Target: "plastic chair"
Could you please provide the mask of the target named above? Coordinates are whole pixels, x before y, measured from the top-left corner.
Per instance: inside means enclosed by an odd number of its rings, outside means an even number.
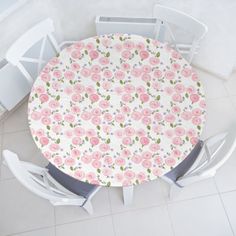
[[[39,23],[22,35],[19,39],[14,42],[8,50],[6,54],[6,58],[8,62],[18,67],[21,72],[29,82],[31,87],[34,81],[34,80],[38,75],[45,64],[54,56],[60,53],[61,50],[65,45],[74,43],[74,41],[65,41],[59,45],[53,35],[55,30],[54,25],[52,19],[48,18],[48,19],[44,20]],[[32,67],[36,64],[37,68]]]
[[[195,54],[197,54],[197,50],[199,49],[200,42],[206,34],[208,30],[207,26],[195,18],[185,13],[172,8],[167,7],[162,5],[156,4],[153,11],[153,16],[158,20],[157,22],[156,39],[162,42],[168,41],[172,47],[173,47],[178,51],[191,63]],[[189,42],[186,42],[186,36],[189,40]],[[177,36],[181,36],[179,40]],[[183,32],[184,33],[184,40],[183,37]]]
[[[236,147],[236,123],[228,130],[230,131],[222,133],[216,135],[209,138],[204,141],[198,142],[201,143],[197,145],[190,154],[182,163],[161,178],[170,184],[169,198],[173,198],[175,192],[188,185],[204,180],[208,178],[214,177],[218,169],[229,159]],[[199,150],[196,152],[197,148]]]
[[[93,214],[93,208],[91,200],[100,188],[101,187],[81,182],[65,174],[58,170],[60,174],[55,174],[55,170],[53,170],[54,176],[50,175],[50,169],[40,167],[31,163],[27,162],[20,161],[16,154],[8,150],[4,150],[3,153],[4,159],[6,164],[17,179],[23,185],[29,190],[35,194],[41,197],[50,201],[54,206],[63,205],[76,205],[84,208],[89,214]],[[76,187],[76,192],[81,193],[82,197],[76,194],[64,187],[68,186],[62,186],[58,181],[53,178],[56,175],[61,183],[60,178],[65,177],[67,183],[70,188]],[[71,182],[68,178],[73,179],[76,183]]]

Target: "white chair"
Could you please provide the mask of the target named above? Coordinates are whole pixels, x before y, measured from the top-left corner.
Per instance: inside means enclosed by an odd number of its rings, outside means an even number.
[[[230,128],[228,132],[221,133],[216,135],[209,138],[204,141],[200,141],[186,159],[175,168],[161,178],[170,184],[169,198],[172,198],[176,192],[182,188],[193,183],[201,181],[215,176],[216,172],[231,156],[236,147],[236,124]]]
[[[6,164],[17,179],[23,185],[29,190],[35,194],[41,197],[50,201],[54,206],[63,205],[75,205],[83,207],[89,214],[93,214],[93,209],[92,205],[91,200],[95,194],[101,187],[81,182],[65,174],[60,171],[55,175],[55,171],[56,167],[51,171],[54,172],[53,177],[50,173],[50,168],[53,166],[51,165],[49,169],[40,167],[28,162],[24,162],[19,160],[18,156],[14,153],[8,150],[4,150],[3,153],[4,159]],[[54,176],[57,176],[59,180],[67,182],[69,189],[73,188],[77,190],[75,191],[81,193],[82,197],[70,191],[53,178]]]
[[[195,18],[185,13],[172,8],[167,7],[162,5],[156,4],[153,11],[153,15],[157,20],[156,39],[162,42],[168,41],[172,47],[173,47],[178,51],[191,63],[195,54],[199,48],[200,42],[206,34],[208,30],[207,26]]]
[[[25,33],[17,40],[13,43],[6,53],[6,57],[7,61],[13,65],[18,67],[21,72],[25,77],[28,81],[30,86],[31,86],[45,64],[54,56],[60,53],[61,49],[66,45],[74,43],[74,41],[66,41],[60,44],[58,44],[53,34],[55,30],[54,25],[52,19],[48,18],[48,19],[42,21],[29,30]],[[34,68],[32,64],[37,65]]]

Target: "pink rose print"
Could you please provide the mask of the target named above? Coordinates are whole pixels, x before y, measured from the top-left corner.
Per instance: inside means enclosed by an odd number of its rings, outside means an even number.
[[[128,63],[124,63],[121,65],[121,69],[125,71],[131,70],[130,69],[130,65]]]
[[[99,106],[103,109],[104,109],[108,108],[110,104],[109,103],[108,101],[104,100],[103,100],[99,102]]]
[[[191,94],[190,97],[191,101],[194,103],[199,101],[199,95],[195,94]]]
[[[141,75],[142,71],[140,68],[133,68],[131,71],[131,75],[135,77],[139,77]]]
[[[122,52],[121,55],[124,59],[130,59],[132,57],[132,53],[128,50],[126,50]]]
[[[172,71],[167,71],[165,74],[165,78],[169,80],[173,80],[175,76],[175,73]]]
[[[116,158],[115,160],[115,164],[119,166],[124,166],[126,162],[125,159],[121,158]]]
[[[135,129],[131,127],[126,127],[124,130],[125,135],[130,137],[134,135],[135,135]]]
[[[143,115],[139,112],[134,111],[131,115],[131,118],[135,120],[140,120],[142,116]]]
[[[106,57],[101,57],[99,60],[99,62],[101,65],[105,65],[109,64],[109,59]]]
[[[70,71],[66,71],[64,74],[64,77],[69,80],[73,80],[75,76],[74,72]]]
[[[87,120],[86,121],[91,119],[92,115],[90,112],[85,112],[87,111],[83,112],[81,115],[81,117],[83,120]]]
[[[143,60],[147,59],[149,57],[149,53],[146,51],[143,50],[139,52],[140,58]]]
[[[141,146],[145,146],[149,144],[149,139],[146,137],[141,137],[140,139],[140,143],[143,145]]]
[[[192,71],[190,68],[186,68],[182,70],[181,74],[185,77],[189,77],[191,75]]]
[[[85,173],[81,170],[79,169],[74,172],[74,177],[79,180],[83,180],[83,179],[85,175]]]
[[[110,78],[114,75],[113,74],[110,70],[106,70],[103,72],[103,76],[106,78]]]
[[[162,71],[158,70],[155,70],[154,72],[154,76],[157,78],[161,78],[162,76]]]
[[[100,74],[101,68],[99,65],[93,65],[91,68],[91,72],[94,73],[98,74],[99,72]]]
[[[91,145],[93,146],[98,145],[99,141],[100,140],[96,137],[91,137],[90,140]]]
[[[77,59],[81,58],[82,55],[80,51],[78,50],[74,50],[73,52],[72,50],[71,56],[73,59]]]
[[[117,114],[115,117],[115,121],[119,123],[123,123],[125,120],[125,116],[121,114]]]
[[[160,63],[160,60],[158,58],[154,57],[150,57],[149,60],[149,61],[151,65],[156,65]]]
[[[174,158],[167,158],[166,157],[165,162],[168,166],[172,166],[171,167],[175,165],[176,162]]]
[[[49,96],[46,94],[41,94],[39,98],[42,104],[43,103],[44,103],[48,101],[49,100]]]
[[[125,41],[123,45],[124,47],[124,48],[128,50],[132,50],[133,49],[135,45],[134,42],[130,41],[126,41],[126,43]]]
[[[114,75],[116,79],[120,80],[124,79],[125,75],[126,74],[122,71],[116,71]]]
[[[100,144],[99,147],[100,151],[105,152],[109,151],[110,150],[110,146],[109,145],[104,143],[105,144]]]
[[[128,170],[124,172],[124,176],[128,179],[133,179],[135,177],[135,173],[133,171],[129,170]]]
[[[91,73],[90,69],[86,68],[83,68],[81,71],[81,75],[85,77],[89,77]]]
[[[81,127],[76,127],[74,130],[74,134],[79,137],[81,137],[85,134],[85,130]]]
[[[176,127],[175,130],[175,135],[177,136],[181,136],[185,135],[185,129],[181,127]]]
[[[90,102],[94,102],[93,103],[98,101],[99,100],[99,96],[96,94],[90,94],[89,99],[92,101]]]
[[[99,53],[97,51],[93,50],[92,49],[89,53],[90,58],[93,60],[98,58],[99,57]]]
[[[49,143],[49,139],[46,137],[41,137],[39,141],[40,141],[41,145],[44,146],[48,144]]]
[[[142,157],[139,155],[134,155],[131,159],[135,164],[139,164],[142,160]]]
[[[100,81],[101,80],[101,76],[98,74],[92,74],[91,77],[92,80],[96,82]]]
[[[149,95],[144,93],[142,94],[140,94],[140,99],[142,102],[143,103],[150,101],[149,100]]]
[[[82,142],[81,138],[77,137],[73,137],[75,138],[72,138],[72,144],[76,145],[76,146],[81,144]]]
[[[71,69],[72,71],[76,71],[76,72],[80,70],[80,65],[77,63],[72,63],[71,65]]]
[[[91,122],[95,125],[100,125],[101,123],[101,118],[99,117],[93,117],[91,120]]]
[[[133,142],[132,141],[130,137],[125,137],[122,139],[122,143],[125,145],[129,145]]]

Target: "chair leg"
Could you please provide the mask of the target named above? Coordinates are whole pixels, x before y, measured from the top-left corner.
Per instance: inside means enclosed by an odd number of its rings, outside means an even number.
[[[91,216],[93,213],[93,208],[92,204],[90,200],[86,200],[88,201],[83,205],[83,207]]]
[[[171,184],[169,187],[169,199],[172,200],[173,200],[173,199],[180,191],[182,189],[175,184]]]

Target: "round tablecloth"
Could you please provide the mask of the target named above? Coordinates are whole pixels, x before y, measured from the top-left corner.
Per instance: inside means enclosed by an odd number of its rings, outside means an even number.
[[[196,74],[186,60],[182,58],[180,54],[166,45],[154,40],[135,35],[117,34],[98,36],[80,41],[62,51],[59,56],[51,59],[35,82],[32,89],[29,102],[29,123],[33,138],[45,157],[54,165],[62,171],[82,181],[105,186],[124,186],[133,185],[155,179],[159,176],[163,175],[179,164],[191,151],[195,145],[202,130],[205,119],[205,102],[203,88]]]

